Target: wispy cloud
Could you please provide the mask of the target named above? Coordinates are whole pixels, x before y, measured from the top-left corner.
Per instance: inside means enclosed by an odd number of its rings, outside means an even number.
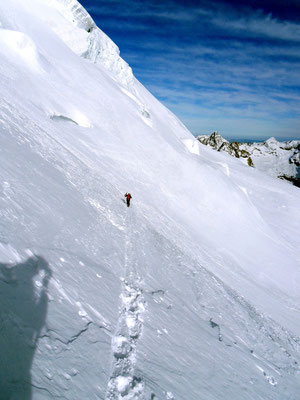
[[[300,24],[274,19],[270,14],[266,16],[259,12],[258,12],[253,15],[231,20],[225,19],[220,15],[212,18],[212,22],[215,26],[219,26],[221,28],[236,35],[241,35],[244,37],[266,38],[277,39],[279,40],[300,42]]]
[[[270,6],[272,2],[260,1],[260,10],[251,8],[246,4],[232,0],[205,0],[182,2],[178,0],[166,0],[159,2],[152,0],[136,0],[124,3],[120,0],[83,0],[82,3],[92,15],[98,25],[102,29],[114,40],[121,50],[121,55],[132,67],[137,78],[171,109],[178,114],[192,131],[199,131],[205,120],[206,127],[210,122],[213,130],[216,121],[224,123],[224,129],[229,129],[231,122],[233,131],[239,134],[238,126],[244,121],[252,129],[268,132],[276,128],[287,132],[291,132],[291,123],[300,126],[300,21],[295,18],[285,19],[280,17],[280,9],[288,14],[286,9],[278,5],[273,14]]]

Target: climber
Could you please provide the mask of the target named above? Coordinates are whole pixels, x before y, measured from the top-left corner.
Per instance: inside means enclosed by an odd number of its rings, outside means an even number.
[[[130,201],[132,197],[131,194],[126,192],[127,193],[123,196],[126,197],[127,207],[131,206],[130,205]]]

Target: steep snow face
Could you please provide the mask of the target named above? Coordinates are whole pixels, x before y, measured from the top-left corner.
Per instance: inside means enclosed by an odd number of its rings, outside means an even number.
[[[8,25],[13,27],[13,29],[18,29],[16,23],[17,19],[13,18],[5,18],[6,14],[13,10],[13,14],[18,13],[19,6],[25,8],[27,13],[34,14],[42,21],[47,24],[74,53],[104,67],[108,72],[113,74],[117,80],[131,90],[134,91],[134,82],[132,70],[126,62],[120,57],[120,53],[116,44],[103,32],[98,28],[89,14],[76,0],[46,0],[42,2],[39,0],[30,0],[27,4],[23,5],[21,0],[14,1],[9,10],[3,10],[2,15],[2,25],[4,28]],[[36,30],[34,27],[27,27],[29,31]]]
[[[201,135],[197,138],[201,143],[209,146],[218,151],[224,151],[233,156],[245,161],[271,176],[278,177],[278,176],[295,177],[297,176],[297,168],[300,164],[299,160],[300,154],[300,141],[292,140],[294,141],[279,142],[273,137],[261,143],[238,143],[236,142],[230,143],[217,132],[215,132],[210,135]]]
[[[133,90],[133,77],[132,70],[129,66],[119,55],[119,49],[115,43],[103,32],[97,27],[91,17],[83,7],[75,0],[56,0],[58,8],[63,18],[65,18],[69,21],[69,25],[58,23],[55,19],[51,25],[54,30],[76,54],[88,59],[97,64],[104,66],[108,71],[113,72],[121,83]],[[50,4],[53,4],[53,0],[48,0]]]
[[[69,7],[72,15],[74,2],[9,0],[0,4],[0,82],[1,88],[0,111],[0,366],[1,397],[12,399],[37,400],[59,397],[71,400],[83,399],[130,400],[154,399],[213,400],[224,398],[252,400],[296,400],[300,389],[299,379],[300,341],[299,190],[284,182],[273,180],[224,153],[214,152],[198,143],[174,115],[164,107],[134,78],[134,90],[130,89],[101,63],[96,65],[66,44],[66,37],[70,37],[70,22],[60,7]],[[127,190],[133,195],[131,208],[126,207],[123,196]],[[86,32],[84,28],[74,26],[74,34]]]

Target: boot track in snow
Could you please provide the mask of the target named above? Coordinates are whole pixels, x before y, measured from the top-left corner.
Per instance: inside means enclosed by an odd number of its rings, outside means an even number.
[[[122,287],[120,313],[115,334],[112,339],[112,350],[113,356],[111,376],[109,380],[106,396],[106,400],[117,400],[121,399],[132,400],[140,400],[144,399],[144,384],[141,378],[135,375],[135,369],[137,344],[142,332],[143,323],[142,314],[145,310],[145,303],[137,270],[137,262],[133,240],[132,225],[132,210],[131,209],[126,218],[125,268],[125,278],[123,278]]]

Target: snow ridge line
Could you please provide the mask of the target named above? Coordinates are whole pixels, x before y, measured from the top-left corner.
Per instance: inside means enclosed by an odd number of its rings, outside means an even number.
[[[117,400],[121,399],[132,400],[140,400],[144,399],[144,384],[141,378],[135,375],[135,369],[137,344],[142,332],[143,324],[142,314],[145,310],[145,303],[141,286],[141,281],[137,273],[137,266],[135,249],[133,244],[132,235],[131,210],[128,210],[128,215],[126,219],[127,228],[126,231],[125,256],[125,278],[122,278],[122,285],[120,313],[115,334],[112,339],[112,351],[113,355],[112,370],[106,393],[106,400]]]

